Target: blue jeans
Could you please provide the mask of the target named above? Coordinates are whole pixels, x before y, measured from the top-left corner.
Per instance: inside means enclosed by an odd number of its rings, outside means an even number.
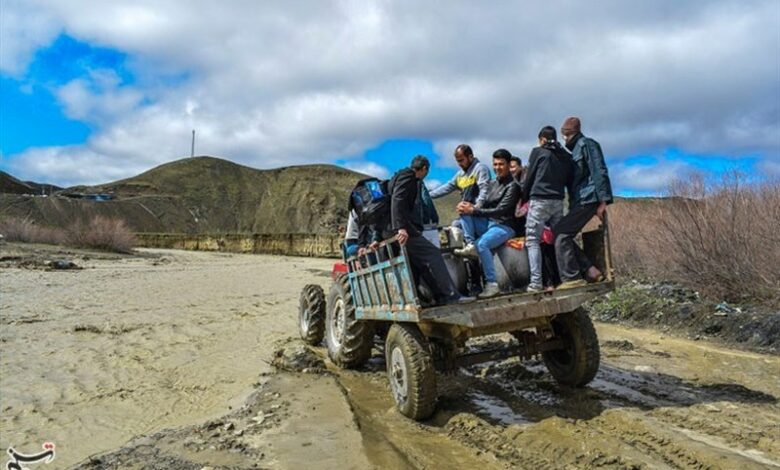
[[[481,235],[475,243],[487,284],[497,282],[492,250],[499,247],[507,241],[515,236],[515,231],[509,227],[490,220],[488,227]]]
[[[460,216],[460,224],[463,231],[465,245],[473,243],[484,233],[488,230],[489,219],[482,217],[477,217],[464,214]]]

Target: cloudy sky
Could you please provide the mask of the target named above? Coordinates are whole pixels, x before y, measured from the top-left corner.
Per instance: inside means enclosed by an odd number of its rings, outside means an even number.
[[[64,185],[98,183],[130,176],[162,163],[188,156],[192,129],[197,131],[196,154],[214,155],[259,168],[319,162],[335,163],[385,177],[421,152],[433,158],[432,179],[445,180],[453,171],[452,151],[457,143],[468,142],[485,161],[500,146],[525,159],[542,125],[559,125],[568,114],[582,117],[584,133],[602,142],[614,184],[622,195],[659,193],[671,179],[695,170],[716,174],[735,167],[755,177],[780,177],[780,1],[572,0],[474,2],[470,1],[198,1],[158,0],[68,1],[0,0],[0,168],[20,178]]]

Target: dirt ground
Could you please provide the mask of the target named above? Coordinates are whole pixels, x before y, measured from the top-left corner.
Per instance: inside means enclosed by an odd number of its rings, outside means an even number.
[[[330,260],[143,249],[141,256],[123,257],[9,244],[0,248],[0,447],[35,453],[44,441],[56,442],[56,460],[45,468],[308,468],[315,464],[319,468],[780,468],[780,357],[725,348],[715,343],[674,338],[656,331],[597,323],[602,349],[602,366],[594,382],[584,390],[566,390],[555,384],[539,361],[506,361],[481,365],[438,377],[440,399],[437,412],[429,422],[415,423],[395,412],[384,375],[381,344],[365,370],[340,372],[329,365],[321,348],[308,349],[295,339],[298,294],[305,283],[328,285]],[[276,353],[303,358],[302,372],[276,371],[270,364]],[[473,341],[474,348],[512,340],[508,334]],[[51,270],[49,260],[70,260],[83,269]]]

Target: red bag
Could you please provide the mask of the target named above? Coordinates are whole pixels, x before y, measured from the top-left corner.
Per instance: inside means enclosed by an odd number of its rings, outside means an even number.
[[[541,241],[543,243],[550,245],[554,245],[554,242],[555,238],[553,233],[550,227],[545,226],[545,227],[542,234]]]

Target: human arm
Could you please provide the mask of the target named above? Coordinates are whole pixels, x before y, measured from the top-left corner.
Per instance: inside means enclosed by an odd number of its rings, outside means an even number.
[[[600,203],[610,204],[613,200],[612,190],[607,168],[605,163],[603,154],[600,145],[594,140],[587,138],[583,149],[587,154],[587,161],[590,173],[595,189],[595,193]]]
[[[530,198],[530,192],[531,192],[538,166],[538,149],[533,149],[528,158],[528,167],[524,175],[523,187],[521,193],[523,201],[528,201]]]
[[[435,188],[429,192],[430,198],[434,199],[445,196],[450,193],[457,189],[456,180],[456,175],[451,180]]]
[[[420,235],[419,231],[415,228],[411,222],[412,218],[412,212],[417,190],[417,179],[411,171],[407,173],[402,173],[397,176],[393,185],[391,200],[391,228],[393,232],[399,233],[403,229],[411,236],[415,236]]]
[[[477,178],[477,184],[479,192],[476,199],[475,204],[478,207],[482,207],[487,197],[489,186],[491,179],[489,167],[486,165],[479,163],[475,169],[475,171]]]
[[[479,217],[495,218],[513,214],[520,198],[520,189],[514,182],[510,182],[504,190],[502,197],[497,206],[489,209],[476,207],[471,211],[471,215]]]

